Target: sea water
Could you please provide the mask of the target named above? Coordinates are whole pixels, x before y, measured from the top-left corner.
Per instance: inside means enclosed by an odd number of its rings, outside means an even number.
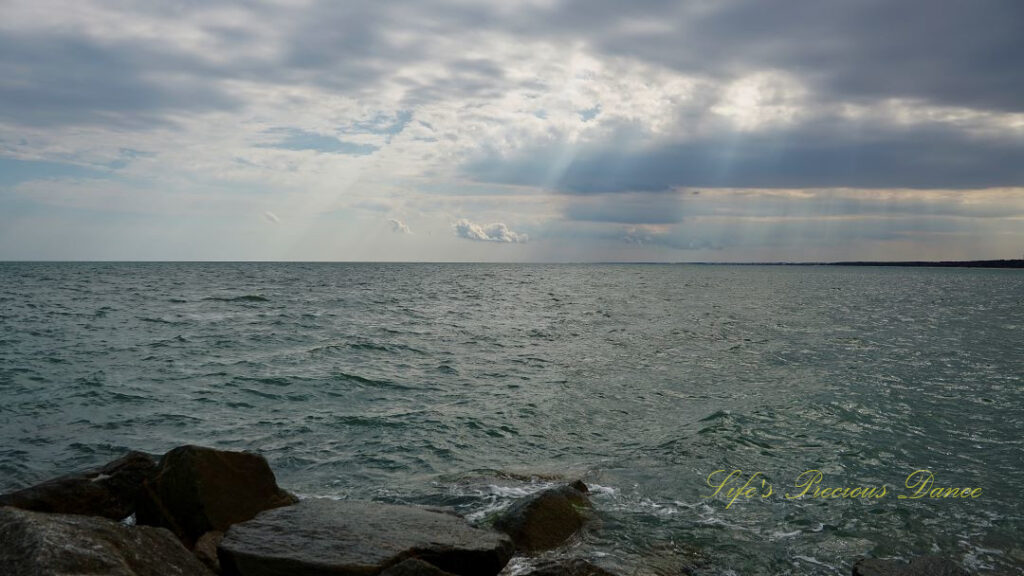
[[[281,485],[302,495],[450,506],[479,523],[518,497],[567,479],[582,478],[589,486],[600,523],[560,554],[583,557],[623,574],[677,574],[686,568],[705,574],[845,574],[862,555],[899,558],[941,552],[979,573],[1022,571],[1024,547],[1024,272],[1005,270],[799,266],[212,263],[0,263],[0,491],[15,489],[68,471],[103,463],[133,449],[159,453],[185,443],[258,451],[268,457]],[[933,479],[922,499],[906,486],[908,475],[926,469]],[[834,488],[885,487],[885,497],[845,497]],[[930,498],[932,487],[981,489],[966,498]],[[807,470],[821,471],[817,497],[796,485]]]

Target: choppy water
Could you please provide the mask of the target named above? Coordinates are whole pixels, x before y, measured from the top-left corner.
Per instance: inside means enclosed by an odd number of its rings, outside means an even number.
[[[582,477],[593,486],[602,525],[570,550],[624,574],[676,574],[687,564],[706,574],[848,574],[850,564],[865,553],[889,557],[943,551],[977,571],[1024,572],[1024,274],[1019,271],[869,268],[598,265],[263,264],[118,264],[0,263],[0,491],[114,458],[130,448],[159,453],[184,442],[258,451],[269,457],[282,485],[302,494],[450,505],[477,519],[558,477]],[[888,485],[890,496],[879,501],[786,499],[783,494],[800,471],[822,469],[828,486]],[[718,468],[766,474],[775,491],[765,500],[707,499],[706,476]],[[896,500],[906,475],[920,467],[934,471],[938,484],[982,487],[980,498],[963,501]]]

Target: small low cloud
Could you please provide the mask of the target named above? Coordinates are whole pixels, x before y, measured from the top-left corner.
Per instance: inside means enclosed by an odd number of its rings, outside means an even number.
[[[271,223],[279,223],[280,219],[277,215],[270,211],[265,211],[263,214],[265,220]]]
[[[401,221],[397,219],[393,218],[389,218],[388,221],[389,225],[391,226],[392,232],[396,233],[405,234],[412,234],[412,232],[408,225]]]
[[[453,226],[456,235],[462,238],[470,240],[510,243],[524,243],[528,241],[528,235],[514,232],[505,223],[494,223],[483,225],[475,224],[466,219],[460,219]]]

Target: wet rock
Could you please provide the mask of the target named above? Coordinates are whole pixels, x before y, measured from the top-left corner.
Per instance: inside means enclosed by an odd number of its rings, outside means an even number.
[[[219,574],[221,570],[219,562],[217,549],[225,534],[220,531],[209,531],[198,539],[193,549],[193,553],[197,559],[212,571]]]
[[[503,568],[513,554],[513,544],[506,536],[493,531],[475,528],[460,517],[418,507],[323,499],[309,499],[292,506],[269,510],[258,515],[255,519],[232,526],[219,546],[219,557],[223,574],[231,576],[297,576],[322,574],[364,576],[377,573],[410,558],[415,558],[450,573],[461,576],[493,576]]]
[[[251,519],[263,510],[294,504],[298,499],[277,486],[276,479],[265,458],[255,453],[224,451],[189,445],[173,449],[161,458],[156,475],[146,482],[137,506],[136,519],[138,524],[166,527],[173,531],[189,549],[199,537],[212,530],[223,531],[233,524]]]
[[[210,576],[210,572],[184,548],[174,535],[165,529],[127,526],[104,518],[76,515],[50,514],[5,507],[0,509],[0,573],[8,576],[85,575],[124,576]]]
[[[587,496],[588,490],[583,482],[577,481],[571,484],[544,490],[515,502],[511,507],[497,517],[494,523],[495,528],[510,535],[518,550],[526,552],[535,552],[549,549],[559,546],[579,531],[589,519],[591,504]]]
[[[853,576],[970,576],[968,572],[954,561],[945,558],[934,556],[925,556],[913,559],[909,564],[898,560],[886,560],[869,558],[861,560],[854,564],[852,572]]]
[[[538,564],[531,570],[524,573],[524,576],[615,576],[614,574],[585,560],[579,559],[570,559],[558,561],[549,561]]]
[[[23,509],[44,512],[98,516],[119,520],[126,518],[135,512],[136,501],[143,483],[155,474],[156,464],[152,456],[141,452],[131,452],[101,467],[83,472],[70,474],[49,480],[40,484],[0,496],[0,506],[11,506]]]
[[[445,571],[427,562],[414,558],[410,558],[388,568],[381,572],[379,576],[454,576],[450,573]]]

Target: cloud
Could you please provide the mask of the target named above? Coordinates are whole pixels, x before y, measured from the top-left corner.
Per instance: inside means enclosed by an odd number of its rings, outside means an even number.
[[[573,146],[573,155],[566,160],[562,144],[541,143],[508,154],[492,153],[479,156],[461,166],[466,176],[474,180],[514,185],[553,187],[567,192],[590,193],[670,189],[674,187],[779,188],[825,187],[878,188],[972,188],[1024,185],[1024,164],[1014,160],[1024,157],[1024,138],[1010,135],[973,136],[948,126],[926,125],[893,127],[835,119],[824,119],[796,127],[741,135],[727,129],[686,141],[658,141],[630,147],[614,140]]]
[[[619,239],[624,243],[639,246],[646,246],[650,245],[668,247],[680,250],[720,250],[724,248],[720,240],[699,237],[699,232],[695,235],[692,231],[682,228],[663,230],[656,227],[628,226],[622,229]]]
[[[368,144],[362,144],[341,140],[337,137],[303,131],[304,130],[286,128],[272,131],[285,134],[285,138],[270,144],[263,144],[259,146],[297,151],[310,150],[323,153],[332,153],[359,156],[369,155],[381,148],[377,146]]]
[[[67,163],[13,159],[0,157],[0,187],[14,185],[20,182],[44,179],[65,178],[96,178],[102,176],[104,172],[93,167],[88,167]]]
[[[271,223],[279,223],[280,219],[277,215],[272,212],[268,210],[263,213],[265,220]]]
[[[644,193],[629,192],[620,194],[574,195],[566,199],[562,213],[567,220],[630,224],[666,224],[680,222],[683,218],[683,202],[681,195],[674,193]]]
[[[403,234],[412,234],[410,227],[401,221],[397,219],[393,218],[389,218],[388,221],[393,232]]]
[[[773,253],[772,259],[801,260],[800,254],[813,251],[838,255],[879,242],[901,242],[912,251],[918,243],[937,244],[926,247],[934,254],[942,254],[943,250],[961,250],[979,239],[977,221],[970,218],[950,217],[946,218],[897,213],[890,215],[841,216],[805,216],[770,217],[731,215],[697,217],[675,224],[613,224],[569,220],[550,223],[539,231],[537,241],[569,246],[584,239],[591,244],[602,244],[607,247],[619,246],[640,254],[683,252],[682,258],[695,251],[710,251],[710,259],[719,260],[727,253],[730,259],[752,261],[750,253]],[[1014,220],[997,220],[990,229],[1004,231],[1014,228]]]
[[[813,81],[815,91],[827,98],[916,98],[935,104],[1024,111],[1024,76],[1013,70],[1024,57],[1024,43],[1020,42],[1019,22],[1024,21],[1024,4],[1014,0],[991,0],[963,3],[941,0],[905,0],[896,5],[887,0],[850,0],[824,3],[813,0],[783,0],[769,4],[759,0],[734,0],[719,2],[677,2],[661,0],[639,0],[625,5],[615,0],[566,0],[542,7],[515,10],[500,25],[532,36],[559,36],[583,40],[606,57],[626,57],[665,66],[680,72],[722,79],[758,70],[783,70]]]
[[[469,240],[484,241],[507,243],[525,243],[529,240],[527,235],[514,232],[505,223],[493,223],[485,225],[475,224],[465,219],[460,219],[453,226],[456,236]]]
[[[169,115],[185,112],[197,113],[238,109],[243,103],[224,90],[208,68],[190,54],[165,52],[146,42],[111,39],[106,41],[68,32],[51,32],[7,31],[0,29],[0,100],[0,120],[19,125],[52,126],[62,125],[151,126],[167,124]]]
[[[547,258],[554,247],[566,258],[604,258],[592,245],[611,246],[642,258],[652,250],[750,250],[752,245],[791,246],[818,233],[851,240],[898,239],[919,250],[953,251],[968,233],[1005,252],[1021,243],[1019,198],[1024,187],[1024,77],[1018,70],[1024,51],[1019,32],[1024,6],[1019,0],[948,1],[944,0],[780,0],[768,6],[761,0],[686,1],[540,0],[507,3],[440,0],[256,2],[218,0],[170,6],[133,0],[6,0],[0,22],[0,214],[11,227],[26,213],[67,214],[100,223],[112,213],[140,213],[173,230],[173,214],[206,213],[207,238],[243,238],[230,227],[237,214],[287,206],[289,229],[307,221],[323,224],[294,255],[445,259],[494,254]],[[416,214],[418,242],[393,242],[395,253],[359,242],[392,214]],[[523,243],[528,237],[499,222],[529,222],[530,244],[497,252],[482,242]],[[979,202],[986,187],[1011,191]],[[450,237],[454,213],[456,237],[483,241],[474,247]],[[345,218],[345,247],[334,219]],[[400,234],[409,227],[398,220],[387,225]],[[265,223],[249,221],[265,239]],[[700,201],[686,194],[700,187]]]

